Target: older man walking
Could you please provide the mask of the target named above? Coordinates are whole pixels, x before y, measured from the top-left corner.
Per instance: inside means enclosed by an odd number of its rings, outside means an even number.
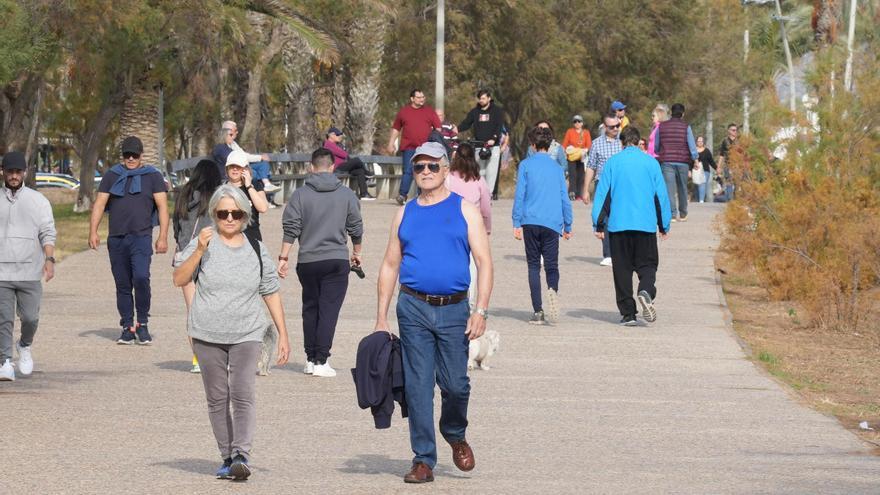
[[[588,156],[585,184],[589,189],[583,196],[584,203],[589,204],[593,197],[607,161],[622,150],[621,142],[618,138],[620,132],[621,124],[616,113],[612,111],[605,116],[603,122],[603,130],[604,134],[593,142]],[[602,237],[602,255],[601,266],[611,266],[612,262],[610,240]]]
[[[420,195],[398,211],[392,223],[391,234],[379,274],[376,331],[390,331],[387,313],[398,277],[400,282],[397,310],[403,361],[406,400],[409,408],[410,441],[414,456],[412,468],[404,478],[407,483],[433,482],[433,469],[438,461],[433,420],[435,383],[440,387],[442,402],[439,426],[441,435],[452,447],[454,464],[462,471],[471,471],[475,464],[474,453],[465,438],[470,385],[467,373],[468,341],[480,337],[485,330],[493,278],[493,269],[487,234],[478,208],[447,189],[445,183],[450,169],[445,147],[440,143],[429,142],[415,149],[413,167]],[[470,284],[469,259],[472,254],[477,267],[478,295],[476,310],[471,315],[468,302],[468,288]]]
[[[12,151],[3,156],[2,164],[4,184],[0,198],[0,381],[14,381],[15,373],[12,363],[14,320],[17,312],[21,321],[21,337],[16,347],[19,355],[18,367],[21,374],[27,376],[32,373],[34,366],[31,348],[38,325],[42,291],[41,278],[44,277],[47,282],[53,278],[55,261],[53,256],[56,233],[50,202],[40,193],[23,185],[26,175],[26,161],[22,152]]]
[[[698,157],[693,131],[687,122],[682,119],[686,108],[680,103],[674,103],[671,108],[671,119],[659,123],[655,139],[655,151],[658,155],[658,160],[661,164],[662,173],[666,184],[673,222],[677,216],[679,221],[683,222],[687,220],[688,210],[688,173],[694,160]],[[676,203],[676,193],[679,199]]]
[[[599,182],[592,211],[593,226],[597,237],[601,239],[610,238],[613,263],[613,275],[618,309],[622,315],[621,324],[627,326],[636,325],[636,305],[632,292],[632,277],[634,271],[639,277],[638,298],[643,319],[652,323],[656,318],[653,301],[656,297],[655,279],[659,261],[656,234],[659,229],[662,240],[666,238],[669,232],[671,217],[665,184],[655,160],[637,148],[641,133],[631,126],[623,131],[621,139],[626,148],[608,160],[602,178]]]

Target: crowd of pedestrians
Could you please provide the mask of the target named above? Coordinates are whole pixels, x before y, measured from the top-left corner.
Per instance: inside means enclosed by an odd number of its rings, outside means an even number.
[[[279,366],[290,359],[289,339],[280,289],[282,279],[289,275],[293,245],[299,241],[295,269],[300,286],[305,374],[327,379],[337,375],[329,363],[337,321],[347,293],[349,272],[361,270],[364,228],[360,201],[376,199],[368,192],[373,171],[345,149],[343,130],[330,126],[323,145],[312,153],[307,180],[290,195],[282,216],[283,243],[276,260],[262,241],[260,217],[272,206],[267,194],[279,189],[270,179],[266,154],[248,154],[236,142],[237,124],[226,120],[210,159],[200,160],[177,193],[173,214],[169,215],[166,184],[160,171],[142,162],[143,145],[137,137],[125,137],[120,146],[122,160],[102,177],[89,221],[89,248],[99,248],[98,228],[106,211],[109,217],[108,250],[121,332],[116,343],[150,345],[151,273],[152,253],[166,253],[169,227],[174,237],[173,283],[183,291],[193,373],[201,373],[210,423],[222,461],[217,478],[243,480],[251,475],[249,463],[256,427],[256,370],[269,333],[278,332],[273,344]],[[409,483],[431,482],[437,461],[434,415],[435,385],[441,390],[439,432],[452,447],[454,464],[464,472],[475,468],[475,454],[466,438],[470,384],[467,372],[468,344],[485,333],[494,278],[489,239],[492,229],[492,204],[510,138],[503,112],[487,89],[476,92],[477,102],[458,126],[447,121],[442,111],[430,108],[422,91],[415,88],[393,122],[387,150],[402,153],[403,175],[396,199],[401,206],[391,221],[390,236],[378,274],[375,332],[387,332],[399,352],[414,463],[403,479]],[[600,134],[593,138],[581,115],[574,115],[560,143],[548,121],[538,121],[528,131],[529,147],[517,169],[512,215],[514,237],[524,244],[532,309],[529,324],[542,325],[559,321],[559,239],[571,240],[575,203],[590,205],[594,236],[601,241],[601,266],[610,266],[622,325],[656,321],[657,238],[667,238],[671,222],[688,220],[688,177],[697,185],[697,201],[711,200],[717,170],[727,179],[726,199],[732,198],[728,161],[738,133],[731,124],[717,164],[703,137],[694,138],[681,104],[655,106],[649,136],[643,136],[626,114],[626,105],[615,100],[601,120]],[[23,154],[10,151],[2,158],[4,185],[0,211],[0,380],[14,380],[13,324],[16,312],[22,318],[17,367],[22,376],[33,372],[32,346],[38,323],[42,281],[53,278],[55,230],[50,205],[41,194],[24,186],[26,166]],[[395,291],[399,341],[388,323],[388,311]],[[473,129],[473,141],[458,141],[459,133]],[[339,176],[351,176],[355,190],[345,187]],[[640,280],[633,294],[633,272]]]

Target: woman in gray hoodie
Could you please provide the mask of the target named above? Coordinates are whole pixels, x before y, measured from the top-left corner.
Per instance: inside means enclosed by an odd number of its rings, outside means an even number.
[[[296,272],[302,287],[302,308],[304,343],[306,358],[304,373],[322,377],[332,377],[337,374],[327,361],[329,357],[338,316],[347,291],[348,281],[351,265],[361,265],[361,240],[363,233],[362,219],[358,199],[354,192],[344,186],[332,172],[334,162],[332,153],[322,147],[312,154],[310,175],[302,188],[296,189],[290,198],[282,217],[284,235],[278,270],[281,277],[287,277],[289,253],[294,242],[299,238],[300,246],[297,259]],[[351,237],[352,251],[348,251],[347,237]]]

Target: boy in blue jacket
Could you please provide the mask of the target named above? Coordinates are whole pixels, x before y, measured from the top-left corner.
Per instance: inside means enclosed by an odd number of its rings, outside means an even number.
[[[596,237],[600,239],[610,235],[612,267],[617,304],[622,317],[621,324],[627,326],[636,326],[636,304],[632,294],[632,275],[635,271],[639,276],[638,296],[642,318],[649,322],[656,321],[656,312],[652,301],[656,298],[656,273],[659,262],[656,234],[659,229],[661,239],[666,240],[670,228],[671,214],[666,186],[657,162],[638,148],[640,136],[639,131],[631,125],[621,132],[620,138],[625,149],[608,160],[598,184],[592,211],[592,219]]]
[[[512,215],[515,239],[524,240],[528,269],[529,284],[534,314],[528,323],[541,325],[545,323],[541,294],[540,271],[542,256],[548,287],[547,295],[548,301],[547,321],[556,322],[559,316],[558,292],[559,278],[558,262],[559,236],[567,240],[571,238],[572,208],[563,171],[547,152],[554,139],[550,128],[534,127],[529,132],[529,140],[536,153],[519,164],[515,197]]]

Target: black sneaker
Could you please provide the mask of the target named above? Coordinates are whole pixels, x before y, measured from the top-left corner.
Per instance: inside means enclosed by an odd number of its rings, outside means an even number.
[[[215,475],[217,479],[233,479],[230,471],[232,463],[232,458],[226,458],[221,466],[218,470]]]
[[[620,324],[624,326],[632,327],[637,325],[637,320],[635,315],[634,314],[632,315],[626,315],[621,319]]]
[[[529,321],[530,324],[537,325],[545,325],[546,323],[543,310],[533,313],[533,314]]]
[[[137,343],[141,345],[147,345],[151,344],[152,340],[148,330],[147,325],[138,323],[134,332],[137,338]]]
[[[122,345],[131,345],[135,343],[136,339],[135,333],[131,327],[124,327],[120,336],[117,340],[117,344]]]
[[[654,307],[652,297],[644,290],[638,292],[637,298],[640,304],[641,308],[641,314],[642,318],[649,322],[654,322],[656,319],[656,311]]]
[[[406,196],[402,195],[398,195],[396,199],[396,202],[400,205],[402,206],[406,201]]]
[[[376,199],[376,198],[368,193],[358,198],[362,201],[372,201]]]
[[[245,481],[251,475],[251,471],[248,465],[248,461],[246,457],[238,453],[232,460],[232,463],[230,467],[230,473],[233,481]]]

